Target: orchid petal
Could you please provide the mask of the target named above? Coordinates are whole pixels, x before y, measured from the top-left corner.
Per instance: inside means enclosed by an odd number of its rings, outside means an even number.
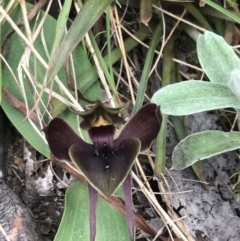
[[[88,188],[89,202],[89,208],[90,218],[89,216],[90,222],[90,241],[94,241],[95,240],[96,230],[96,211],[97,207],[98,193],[90,184],[88,184]]]
[[[122,141],[118,147],[118,149],[113,151],[110,156],[100,155],[94,155],[93,147],[89,146],[84,146],[78,143],[75,144],[70,147],[69,152],[71,159],[75,164],[81,171],[85,177],[92,186],[106,197],[110,197],[118,187],[124,180],[129,172],[140,149],[141,143],[137,138],[129,138]]]
[[[126,214],[128,225],[129,232],[132,240],[134,240],[134,212],[133,208],[132,191],[132,180],[131,173],[129,173],[122,185],[124,194],[124,198],[125,204]]]
[[[160,107],[154,104],[147,104],[140,109],[128,122],[123,128],[119,135],[115,141],[116,145],[126,138],[133,137],[138,138],[141,142],[141,151],[146,150],[150,145],[152,141],[156,138],[160,128],[161,122],[161,120]]]
[[[45,133],[47,141],[48,141],[50,150],[57,159],[62,160],[71,161],[68,152],[70,146],[76,143],[80,144],[86,144],[73,130],[65,121],[59,118],[54,118],[48,125],[48,126],[43,129],[44,134]]]

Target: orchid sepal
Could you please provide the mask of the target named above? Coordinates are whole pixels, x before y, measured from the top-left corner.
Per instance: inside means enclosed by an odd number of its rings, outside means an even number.
[[[160,111],[160,107],[155,104],[151,103],[144,106],[125,124],[121,130],[115,141],[116,145],[122,141],[123,139],[131,137],[135,137],[139,139],[141,143],[141,151],[148,149],[152,142],[157,136],[160,129],[160,124],[162,120],[161,114]]]

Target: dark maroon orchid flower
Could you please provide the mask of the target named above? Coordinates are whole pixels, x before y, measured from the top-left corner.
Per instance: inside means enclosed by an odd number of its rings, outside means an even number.
[[[125,108],[108,108],[98,101],[94,107],[88,111],[78,113],[83,119],[80,125],[81,128],[87,130],[91,139],[93,144],[87,143],[80,138],[65,121],[59,118],[54,118],[44,130],[51,151],[58,160],[72,161],[83,174],[88,182],[90,210],[90,240],[93,241],[95,239],[96,227],[96,211],[98,192],[102,194],[107,198],[111,196],[120,185],[123,184],[127,217],[130,234],[133,240],[134,235],[133,208],[132,204],[131,183],[131,178],[130,171],[135,159],[140,151],[146,150],[157,135],[160,128],[161,118],[159,107],[154,104],[147,104],[138,111],[122,129],[119,135],[115,138],[115,133],[116,127],[120,126],[124,121],[119,115]]]

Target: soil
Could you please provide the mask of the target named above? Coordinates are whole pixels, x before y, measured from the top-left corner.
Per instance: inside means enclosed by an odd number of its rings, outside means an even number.
[[[204,175],[208,184],[208,190],[206,190],[202,184],[198,182],[191,168],[188,168],[182,171],[178,171],[170,170],[166,176],[167,181],[166,188],[176,195],[171,195],[170,199],[174,209],[178,212],[181,217],[184,217],[184,221],[191,234],[199,240],[214,241],[240,241],[240,203],[237,199],[237,194],[233,192],[232,187],[237,182],[236,178],[229,178],[238,170],[240,170],[240,161],[238,155],[238,151],[233,151],[219,155],[218,155],[203,161],[203,165]],[[217,115],[205,113],[199,113],[188,117],[189,125],[188,133],[190,134],[206,130],[222,130],[222,127],[217,124],[219,119]],[[174,132],[170,126],[168,132],[168,137],[171,141],[168,146],[168,152],[169,162],[171,162],[171,154],[176,144],[176,140]]]
[[[43,240],[53,240],[61,220],[64,206],[64,197],[65,189],[59,188],[53,184],[57,182],[50,168],[50,162],[42,157],[37,157],[36,152],[22,137],[12,125],[8,121],[6,130],[7,130],[5,141],[6,155],[6,183],[20,199],[27,208],[28,212],[32,214],[32,218],[36,221],[38,228],[42,235]],[[27,149],[32,151],[31,155],[32,157],[32,168],[30,167],[30,159],[26,151]]]

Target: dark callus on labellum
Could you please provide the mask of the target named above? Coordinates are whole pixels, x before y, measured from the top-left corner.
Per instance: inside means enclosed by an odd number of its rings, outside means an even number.
[[[54,118],[44,130],[51,151],[58,160],[72,161],[83,174],[88,182],[88,188],[90,208],[90,240],[94,241],[96,232],[96,211],[98,191],[107,198],[111,196],[122,183],[125,198],[125,202],[129,231],[133,240],[134,236],[134,219],[131,188],[131,176],[130,171],[135,159],[140,151],[146,150],[157,135],[160,128],[161,120],[160,108],[154,104],[148,104],[142,107],[123,127],[118,136],[115,136],[116,127],[122,125],[124,121],[119,115],[125,108],[108,108],[98,101],[90,110],[78,113],[84,120],[79,124],[82,129],[87,130],[91,139],[93,144],[87,143],[78,136],[70,126],[63,120],[59,118]]]

